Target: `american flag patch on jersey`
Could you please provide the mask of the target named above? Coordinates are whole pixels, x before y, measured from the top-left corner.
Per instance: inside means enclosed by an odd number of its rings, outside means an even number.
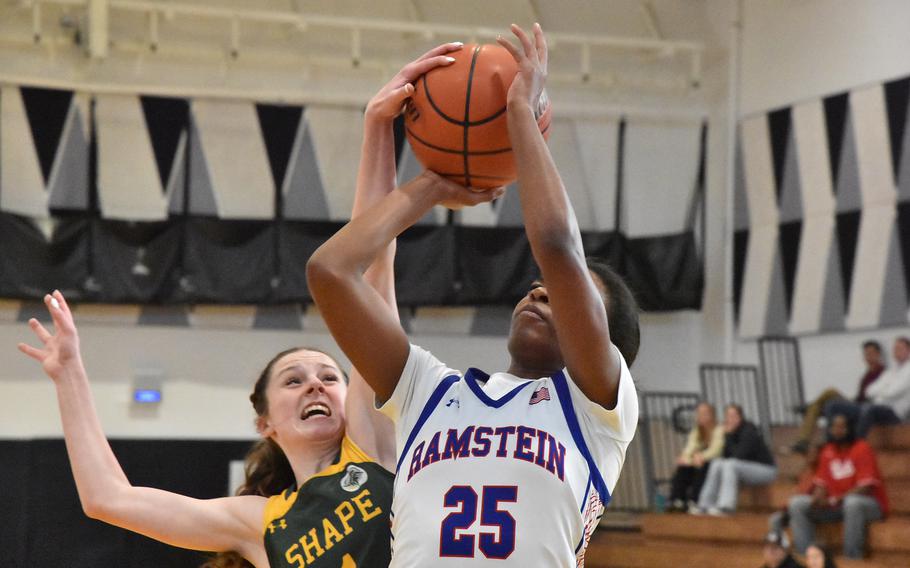
[[[530,398],[529,405],[533,405],[546,400],[547,401],[551,400],[548,389],[545,387],[541,387],[535,391]]]

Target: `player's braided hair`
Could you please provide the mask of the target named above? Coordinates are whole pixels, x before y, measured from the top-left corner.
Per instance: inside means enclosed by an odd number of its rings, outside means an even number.
[[[288,460],[281,448],[271,438],[262,438],[253,444],[245,458],[245,481],[236,491],[236,495],[256,495],[266,497],[276,495],[295,484],[295,476]],[[261,417],[266,415],[268,408],[266,390],[275,364],[285,356],[298,351],[312,351],[329,355],[318,349],[306,347],[295,347],[280,352],[271,359],[260,374],[249,397],[257,416]],[[222,552],[204,564],[200,568],[255,568],[236,552]]]

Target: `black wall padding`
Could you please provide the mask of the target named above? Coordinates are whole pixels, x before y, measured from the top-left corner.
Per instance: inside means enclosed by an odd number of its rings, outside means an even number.
[[[121,568],[197,568],[206,558],[205,554],[171,547],[142,536],[90,519],[83,514],[62,439],[43,439],[26,441],[0,441],[0,528],[0,564],[5,568],[39,568],[57,566],[72,568],[116,567]],[[229,461],[242,459],[251,443],[231,441],[113,440],[111,445],[132,485],[163,489],[202,499],[221,497],[227,494]]]
[[[59,218],[53,238],[49,243],[28,219],[0,212],[0,296],[33,300],[58,287],[76,300],[116,303],[234,303],[267,304],[311,301],[305,278],[305,263],[314,251],[343,225],[339,222],[297,221],[235,221],[196,217],[176,217],[164,222],[130,223],[104,220],[88,215]],[[402,306],[510,305],[524,295],[538,272],[523,229],[424,225],[409,228],[399,239],[395,264],[398,300]],[[631,239],[616,233],[583,233],[586,255],[602,257],[624,275],[645,310],[664,311],[701,308],[704,273],[692,230],[679,234]]]
[[[55,220],[56,226],[49,242],[29,218],[3,213],[0,216],[0,295],[17,298],[39,299],[55,288],[77,294],[84,287],[88,276],[89,220],[77,217],[60,217]]]

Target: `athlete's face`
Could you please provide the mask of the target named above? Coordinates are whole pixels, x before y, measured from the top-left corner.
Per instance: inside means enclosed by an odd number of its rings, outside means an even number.
[[[525,368],[549,372],[556,372],[565,366],[558,342],[549,301],[550,299],[545,283],[541,280],[536,280],[532,285],[529,291],[518,303],[513,311],[509,337],[508,347],[513,360]],[[600,294],[605,297],[605,286],[596,274],[590,273]]]
[[[347,391],[342,372],[330,357],[320,352],[300,350],[284,356],[275,363],[266,390],[268,405],[267,415],[260,418],[260,429],[263,435],[271,437],[283,448],[288,448],[300,442],[323,442],[327,440],[339,440],[343,436],[345,425],[344,403]]]

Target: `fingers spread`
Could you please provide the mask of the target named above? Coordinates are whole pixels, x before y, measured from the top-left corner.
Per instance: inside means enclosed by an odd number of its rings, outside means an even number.
[[[548,57],[548,47],[541,27],[539,23],[535,23],[533,30],[535,38],[535,42],[539,60],[544,69],[546,69]]]
[[[437,67],[449,65],[454,63],[455,59],[449,56],[444,55],[441,55],[418,61],[411,64],[402,70],[402,78],[408,82],[413,82],[421,76]]]
[[[31,318],[28,323],[30,327],[42,343],[47,343],[47,341],[51,339],[51,335],[37,319]]]
[[[43,351],[40,350],[24,343],[19,343],[17,346],[20,352],[39,362],[43,362],[44,358]]]
[[[537,56],[536,51],[525,31],[516,24],[512,24],[511,29],[513,33],[519,40],[526,56],[532,60],[537,62]]]
[[[56,297],[49,294],[45,296],[45,303],[51,316],[52,320],[57,332],[70,329],[71,318],[68,311],[64,312],[63,305],[57,297]],[[58,291],[55,291],[55,294],[62,298]]]
[[[415,61],[420,61],[440,55],[456,51],[462,48],[464,44],[456,41],[442,44],[433,48],[422,55]]]
[[[498,44],[505,48],[512,56],[516,61],[516,62],[520,61],[521,54],[517,48],[508,40],[502,36],[498,36],[496,40]]]

